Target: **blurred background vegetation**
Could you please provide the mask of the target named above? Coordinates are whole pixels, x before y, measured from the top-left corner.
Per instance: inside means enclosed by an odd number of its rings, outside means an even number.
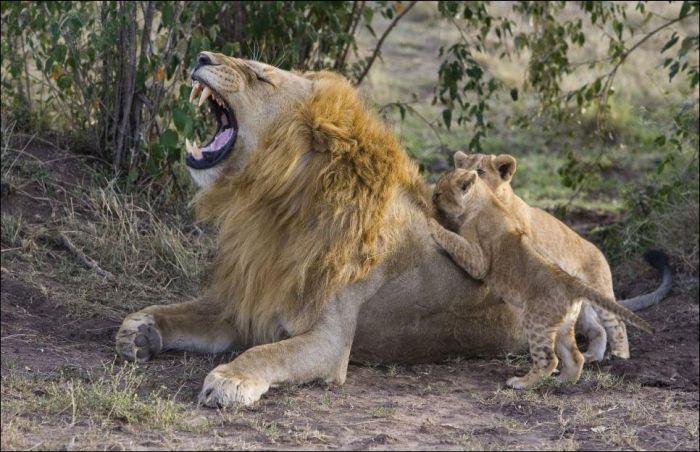
[[[696,278],[698,257],[698,2],[383,2],[180,2],[167,1],[65,2],[2,2],[2,84],[3,180],[10,176],[15,157],[5,138],[13,133],[45,138],[103,163],[102,171],[125,193],[148,193],[148,208],[183,202],[192,189],[182,168],[184,139],[196,137],[201,142],[209,131],[199,112],[189,102],[189,74],[198,51],[211,50],[264,61],[285,69],[308,70],[330,69],[344,74],[359,87],[369,103],[393,128],[429,180],[452,165],[451,155],[456,149],[513,154],[520,163],[513,185],[525,200],[573,221],[602,246],[611,260],[625,259],[652,245],[669,249],[681,269]]]

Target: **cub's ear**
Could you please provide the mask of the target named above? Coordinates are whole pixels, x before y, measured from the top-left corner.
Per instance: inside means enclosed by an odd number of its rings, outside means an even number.
[[[457,183],[460,190],[465,193],[469,190],[477,178],[477,171],[468,171],[463,174],[458,178]]]
[[[461,151],[458,151],[454,153],[453,157],[455,168],[461,168],[465,169],[468,167],[471,160],[473,156],[467,154]]]
[[[499,174],[501,178],[504,182],[509,182],[512,178],[516,170],[517,165],[516,160],[514,157],[508,154],[502,154],[495,157],[494,161],[494,165]]]

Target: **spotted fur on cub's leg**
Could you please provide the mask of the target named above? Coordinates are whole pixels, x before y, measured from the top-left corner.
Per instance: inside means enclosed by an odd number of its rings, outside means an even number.
[[[555,345],[562,363],[562,379],[577,381],[580,376],[584,360],[576,345],[574,326],[584,299],[611,312],[611,316],[621,316],[644,330],[652,329],[647,323],[605,295],[569,274],[537,251],[533,246],[527,230],[516,216],[512,215],[475,171],[458,169],[445,174],[438,180],[433,197],[437,218],[441,220],[444,226],[458,232],[453,232],[432,221],[432,234],[437,243],[470,275],[485,282],[493,293],[510,303],[523,308],[524,328],[528,338],[533,368],[523,377],[515,377],[508,380],[508,385],[518,389],[529,388],[542,378],[551,374],[558,364]]]
[[[561,267],[564,271],[579,278],[590,286],[611,299],[615,299],[610,268],[605,257],[596,246],[582,237],[566,225],[544,210],[530,206],[512,190],[511,181],[515,174],[517,166],[516,158],[507,154],[494,155],[480,154],[469,154],[459,151],[454,154],[455,168],[477,171],[479,178],[484,181],[510,212],[516,216],[528,233],[535,249]],[[592,307],[585,303],[578,320],[576,328],[587,338],[589,345],[585,354],[586,362],[603,360],[606,350],[606,342],[610,344],[610,351],[613,356],[629,359],[629,346],[624,323],[597,307]],[[634,311],[656,303],[665,296],[670,288],[671,277],[666,255],[661,252],[655,251],[645,254],[645,259],[662,273],[663,279],[661,286],[652,293],[640,296],[630,300],[621,300],[620,304]],[[600,315],[606,316],[604,321]]]
[[[556,349],[557,354],[561,357],[562,367],[558,376],[561,381],[571,381],[576,382],[580,377],[585,359],[577,347],[575,335],[575,327],[579,314],[583,300],[579,300],[572,303],[569,311],[560,326],[557,332]]]

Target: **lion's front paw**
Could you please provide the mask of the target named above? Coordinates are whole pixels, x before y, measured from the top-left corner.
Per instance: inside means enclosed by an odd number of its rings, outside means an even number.
[[[269,384],[262,381],[246,378],[235,377],[235,373],[228,370],[226,365],[221,365],[209,373],[204,382],[203,387],[198,399],[199,403],[211,407],[223,407],[233,405],[239,403],[247,406],[252,404],[260,398],[269,388]]]
[[[149,359],[160,351],[163,345],[162,338],[160,333],[155,325],[155,320],[151,314],[141,313],[137,312],[126,317],[117,333],[116,342],[117,353],[126,360],[143,362]]]

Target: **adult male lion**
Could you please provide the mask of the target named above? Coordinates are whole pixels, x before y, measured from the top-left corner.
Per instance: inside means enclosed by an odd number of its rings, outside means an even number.
[[[273,383],[302,382],[318,378],[343,383],[352,345],[353,359],[379,361],[431,361],[451,353],[476,354],[524,350],[525,341],[518,323],[518,310],[489,296],[487,290],[457,267],[431,239],[427,221],[429,199],[414,162],[410,161],[391,133],[364,107],[353,87],[344,78],[327,72],[296,74],[257,62],[206,52],[200,54],[193,75],[193,97],[210,101],[219,126],[210,144],[201,147],[188,143],[187,163],[194,179],[202,188],[195,201],[200,217],[214,222],[219,228],[218,254],[214,262],[212,283],[199,299],[172,305],[154,305],[126,317],[117,335],[117,351],[128,360],[145,360],[164,349],[218,352],[230,349],[247,349],[230,363],[218,366],[206,377],[199,400],[208,406],[237,403],[253,404]]]

